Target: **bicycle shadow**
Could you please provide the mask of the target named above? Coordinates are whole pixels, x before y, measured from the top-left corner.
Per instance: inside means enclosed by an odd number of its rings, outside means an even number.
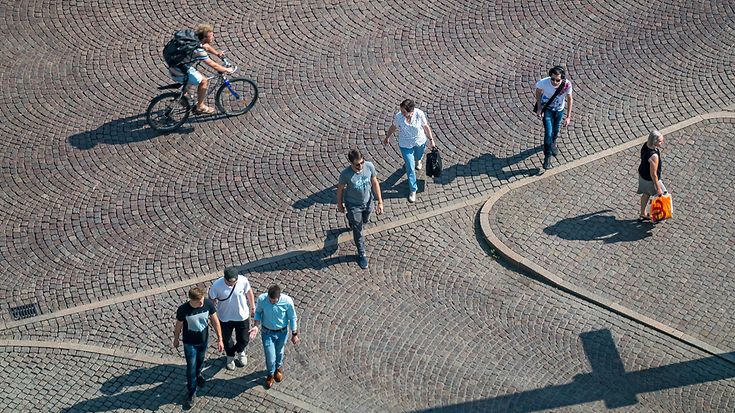
[[[655,225],[650,222],[638,222],[637,219],[619,220],[615,217],[610,215],[602,215],[612,211],[608,209],[563,219],[552,225],[543,229],[544,233],[548,235],[554,235],[560,238],[568,240],[591,241],[602,241],[606,244],[639,241],[652,236],[652,230]]]
[[[100,144],[113,145],[121,145],[137,143],[152,139],[163,134],[152,129],[146,124],[145,113],[135,115],[110,121],[93,130],[82,132],[72,135],[67,138],[68,143],[74,148],[82,150],[89,150]],[[191,115],[186,124],[172,133],[183,135],[193,132],[194,128],[189,125],[194,124],[203,123],[226,118],[226,114],[214,114],[216,115],[201,116]]]
[[[123,375],[114,377],[101,385],[100,392],[104,395],[99,397],[82,401],[68,408],[60,410],[64,412],[96,412],[133,409],[142,409],[148,411],[159,411],[164,405],[177,404],[183,406],[186,400],[186,369],[184,365],[165,364],[147,368],[138,368],[130,371]],[[198,396],[234,399],[255,386],[262,385],[265,371],[255,371],[244,376],[230,379],[210,378],[205,385],[197,391]],[[218,359],[208,367],[205,366],[204,377],[213,377],[224,367],[224,363]],[[159,385],[139,390],[140,386],[150,386],[155,384]],[[126,391],[129,387],[136,390]]]

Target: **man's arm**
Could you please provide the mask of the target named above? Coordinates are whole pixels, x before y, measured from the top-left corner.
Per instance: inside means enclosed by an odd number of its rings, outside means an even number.
[[[254,294],[252,288],[250,288],[247,293],[247,297],[251,308],[252,310],[250,315],[252,316],[250,317],[254,317],[255,313],[255,303]]]
[[[542,108],[541,101],[543,90],[539,88],[537,88],[535,92],[536,100],[537,115],[540,119],[542,116]]]
[[[383,143],[386,144],[388,143],[389,139],[397,129],[395,125],[392,124],[387,131],[386,134],[385,138]]]
[[[384,211],[382,196],[380,185],[378,180],[376,176],[373,176],[371,180],[372,188],[374,194],[375,194],[377,201],[377,205],[376,210],[377,214],[382,214]]]
[[[292,335],[291,340],[293,344],[299,344],[300,340],[298,333],[297,317],[295,309],[294,304],[291,302],[287,311],[287,315],[289,319],[289,325],[291,329]]]
[[[345,212],[345,207],[343,201],[344,196],[344,192],[346,185],[344,184],[338,184],[337,187],[337,208],[338,212],[343,213]]]
[[[207,44],[203,44],[203,48],[209,53],[213,54],[220,58],[221,58],[225,55],[225,51],[220,51],[215,48],[210,44],[206,43]]]
[[[179,338],[181,334],[183,327],[183,322],[177,320],[175,324],[174,333],[173,344],[174,348],[178,348],[179,346]]]
[[[570,93],[566,96],[567,102],[567,111],[566,116],[564,120],[564,125],[565,127],[569,125],[571,121],[572,110],[573,104],[573,97]]]
[[[431,128],[430,128],[428,124],[424,124],[423,128],[426,134],[429,138],[430,143],[432,148],[436,146],[435,144],[433,132]]]
[[[216,313],[212,313],[209,318],[211,323],[215,330],[217,337],[217,345],[218,351],[223,352],[224,348],[222,333],[220,323],[218,317]]]

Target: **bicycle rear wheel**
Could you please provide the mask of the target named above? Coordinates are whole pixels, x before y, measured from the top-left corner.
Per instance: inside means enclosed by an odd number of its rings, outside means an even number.
[[[256,84],[251,80],[244,78],[233,78],[225,82],[218,90],[215,97],[215,102],[219,111],[231,116],[240,115],[249,111],[256,103],[258,96],[258,90]]]
[[[191,106],[186,96],[181,96],[181,92],[168,92],[160,95],[153,99],[149,105],[146,112],[146,121],[151,128],[160,132],[170,132],[179,128],[188,119],[191,110]]]

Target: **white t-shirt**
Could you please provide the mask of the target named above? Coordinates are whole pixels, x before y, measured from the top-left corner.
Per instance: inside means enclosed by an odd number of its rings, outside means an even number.
[[[418,109],[414,109],[414,113],[409,124],[407,120],[400,111],[396,113],[393,120],[393,124],[398,130],[398,142],[400,147],[405,148],[411,148],[425,144],[427,140],[427,137],[423,128],[424,126],[428,125],[426,114],[422,111]]]
[[[535,87],[542,90],[541,105],[542,107],[552,97],[556,90],[556,87],[552,85],[550,77],[547,77],[540,80],[536,83]],[[548,106],[548,110],[557,111],[563,110],[565,107],[565,98],[567,94],[572,96],[572,86],[571,81],[567,79],[564,89],[559,94],[555,100]]]
[[[243,321],[249,318],[250,314],[247,298],[247,293],[252,289],[248,280],[244,275],[239,275],[237,282],[234,287],[228,286],[225,282],[224,277],[217,279],[213,284],[209,290],[209,299],[216,300],[216,307],[218,316],[221,321]],[[229,299],[225,300],[229,295],[232,290],[232,294]]]

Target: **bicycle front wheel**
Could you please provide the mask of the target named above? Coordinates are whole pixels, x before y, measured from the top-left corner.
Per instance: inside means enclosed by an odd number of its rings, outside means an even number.
[[[244,78],[233,78],[226,81],[218,90],[215,97],[215,102],[219,111],[231,116],[240,115],[249,111],[256,103],[258,96],[258,90],[256,84],[251,80]]]
[[[188,119],[191,109],[188,99],[179,92],[169,92],[158,96],[152,100],[147,109],[146,114],[146,121],[151,128],[160,132],[170,132],[179,128]]]

